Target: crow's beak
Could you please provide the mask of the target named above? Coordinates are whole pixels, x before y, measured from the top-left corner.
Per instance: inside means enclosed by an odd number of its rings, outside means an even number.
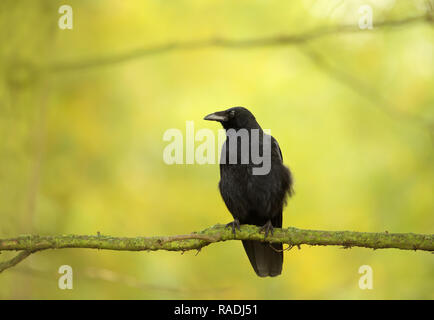
[[[216,121],[223,122],[228,120],[228,118],[225,111],[220,111],[208,115],[203,119],[205,120]]]

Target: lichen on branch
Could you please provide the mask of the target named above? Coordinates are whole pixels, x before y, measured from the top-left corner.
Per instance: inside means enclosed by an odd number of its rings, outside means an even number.
[[[67,235],[51,236],[25,235],[7,239],[0,239],[0,251],[23,251],[14,258],[0,264],[0,272],[19,263],[33,252],[50,249],[75,248],[87,248],[107,250],[132,251],[154,251],[158,250],[177,251],[198,250],[213,243],[231,240],[255,240],[264,241],[264,234],[260,232],[259,227],[250,225],[243,225],[234,237],[231,230],[223,225],[216,225],[201,231],[185,235],[144,237],[113,237],[99,234],[95,235]],[[345,248],[358,247],[377,249],[395,248],[405,250],[420,250],[434,252],[434,234],[395,233],[381,232],[328,231],[300,229],[291,227],[281,229],[276,227],[273,234],[269,234],[266,240],[268,242],[287,244],[291,247],[305,244],[315,246],[341,246]]]

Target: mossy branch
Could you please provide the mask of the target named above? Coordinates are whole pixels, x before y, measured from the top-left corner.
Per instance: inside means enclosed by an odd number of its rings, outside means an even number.
[[[186,235],[145,237],[114,237],[102,235],[70,235],[50,236],[26,235],[8,239],[0,239],[0,250],[18,250],[23,251],[12,259],[0,264],[0,272],[19,263],[33,252],[48,249],[75,248],[85,248],[128,251],[154,251],[158,250],[177,251],[198,250],[212,243],[234,240],[264,240],[264,234],[259,232],[259,227],[250,225],[243,225],[234,237],[231,230],[222,225],[216,225],[202,231]],[[434,251],[434,234],[390,233],[386,232],[378,233],[365,232],[308,230],[290,227],[283,229],[274,229],[274,234],[267,237],[268,242],[288,244],[290,247],[303,245],[340,246],[345,248],[358,247],[377,249],[393,248],[405,250],[413,250]]]

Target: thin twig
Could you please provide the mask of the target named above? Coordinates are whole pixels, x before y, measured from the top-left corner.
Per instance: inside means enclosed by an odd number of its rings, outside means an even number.
[[[218,238],[200,234],[196,234],[192,233],[194,234],[182,235],[170,236],[162,240],[162,244],[175,241],[187,240],[196,239],[200,240],[204,240],[211,243],[219,240],[218,239]]]
[[[311,60],[322,70],[328,75],[349,88],[357,94],[371,101],[373,107],[375,107],[386,113],[393,118],[401,120],[402,119],[407,120],[409,119],[416,123],[425,127],[432,136],[434,123],[420,116],[406,113],[390,107],[390,103],[387,98],[376,91],[371,87],[350,73],[347,72],[342,69],[332,65],[322,56],[313,49],[306,46],[300,46],[300,51]]]
[[[25,259],[33,253],[35,251],[22,251],[19,253],[13,258],[4,262],[0,263],[0,273],[7,269],[12,267],[16,265]]]
[[[104,66],[116,64],[132,60],[169,52],[174,51],[202,49],[212,47],[231,49],[240,49],[277,46],[294,45],[302,44],[323,37],[331,35],[346,33],[364,32],[356,25],[347,25],[324,27],[317,28],[313,30],[296,34],[280,35],[261,38],[243,39],[214,38],[203,40],[197,40],[182,42],[175,42],[152,46],[147,46],[135,49],[128,52],[117,54],[112,56],[98,57],[75,61],[57,62],[42,67],[41,70],[49,73],[54,73],[84,69]],[[421,22],[425,22],[432,23],[433,20],[430,14],[428,14],[396,20],[383,21],[375,23],[374,29],[381,29],[387,27],[396,27]]]

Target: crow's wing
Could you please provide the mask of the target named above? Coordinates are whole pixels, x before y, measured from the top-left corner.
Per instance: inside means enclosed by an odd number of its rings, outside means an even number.
[[[283,158],[281,150],[279,145],[277,141],[274,137],[270,137],[272,138],[272,147],[276,149],[277,153],[280,157],[280,159],[283,163]]]

